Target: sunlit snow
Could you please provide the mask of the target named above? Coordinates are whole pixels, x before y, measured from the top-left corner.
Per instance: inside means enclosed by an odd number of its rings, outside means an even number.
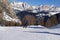
[[[60,40],[60,24],[57,25],[52,28],[46,28],[43,26],[39,26],[41,25],[36,26],[32,25],[27,27],[28,28],[16,27],[1,27],[0,25],[0,40]]]

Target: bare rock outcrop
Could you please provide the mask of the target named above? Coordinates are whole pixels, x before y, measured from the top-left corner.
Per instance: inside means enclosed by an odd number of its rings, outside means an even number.
[[[49,18],[48,19],[46,22],[45,26],[47,27],[51,27],[57,25],[58,23],[58,21],[56,15],[54,15]]]
[[[20,19],[18,18],[13,10],[13,8],[12,10],[9,6],[8,0],[0,0],[0,25],[11,26],[17,26],[22,24]]]
[[[25,16],[22,20],[23,25],[35,25],[36,23],[36,18],[32,15],[25,15]]]

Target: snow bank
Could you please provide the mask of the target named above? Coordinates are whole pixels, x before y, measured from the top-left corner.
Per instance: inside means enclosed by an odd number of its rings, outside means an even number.
[[[38,25],[40,26],[31,26],[33,25],[29,26],[28,28],[16,27],[0,27],[0,40],[60,40],[60,27],[58,28],[53,28],[55,29],[51,28],[53,29],[43,28],[45,27]],[[60,26],[60,24],[58,25],[55,27]],[[39,27],[39,28],[38,29],[38,27]]]

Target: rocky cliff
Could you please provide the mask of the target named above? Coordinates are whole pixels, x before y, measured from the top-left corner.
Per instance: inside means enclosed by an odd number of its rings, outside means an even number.
[[[18,19],[18,17],[16,16],[15,12],[9,7],[9,4],[7,0],[0,0],[0,25],[6,25],[7,26],[8,25],[8,26],[15,26],[15,25],[18,25],[18,24],[21,25],[21,22],[20,19]],[[19,23],[17,24],[17,23]]]

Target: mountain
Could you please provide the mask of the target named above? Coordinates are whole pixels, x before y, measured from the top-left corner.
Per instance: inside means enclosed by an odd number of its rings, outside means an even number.
[[[26,3],[22,2],[14,2],[10,4],[11,7],[15,9],[17,9],[21,11],[26,10],[32,10],[32,6]]]
[[[60,14],[59,7],[58,7],[51,5],[52,6],[48,5],[42,5],[36,6],[32,6],[27,3],[21,2],[14,2],[9,4],[11,5],[8,5],[8,2],[6,6],[5,1],[4,2],[0,2],[0,16],[1,14],[0,19],[0,24],[2,25],[11,26],[15,26],[20,25],[18,26],[23,25],[23,26],[32,25],[37,25],[48,26],[46,27],[50,26],[49,27],[56,25],[60,23]],[[13,11],[13,9],[14,9],[14,10]]]
[[[40,25],[48,27],[51,27],[60,23],[60,7],[57,7],[53,5],[42,5],[36,6],[32,6],[27,3],[21,2],[14,2],[10,4],[11,8],[13,8],[17,14],[16,14],[22,21],[22,25],[26,26],[29,25]],[[58,19],[58,17],[59,17],[59,18]],[[27,21],[28,21],[28,22],[27,23]],[[34,22],[33,23],[33,21],[34,21]]]
[[[7,0],[3,0],[1,1],[0,2],[0,25],[4,25],[6,26],[9,25],[7,26],[19,25],[17,24],[21,25],[21,23],[20,18],[19,20],[15,13],[12,9],[11,6],[10,8]]]
[[[33,6],[27,3],[23,2],[12,2],[11,4],[10,2],[10,7],[14,9],[14,10],[25,11],[36,13],[37,13],[41,11],[46,11],[49,12],[47,11],[51,12],[52,11],[56,12],[60,12],[60,7],[59,7],[52,5],[43,5]]]

